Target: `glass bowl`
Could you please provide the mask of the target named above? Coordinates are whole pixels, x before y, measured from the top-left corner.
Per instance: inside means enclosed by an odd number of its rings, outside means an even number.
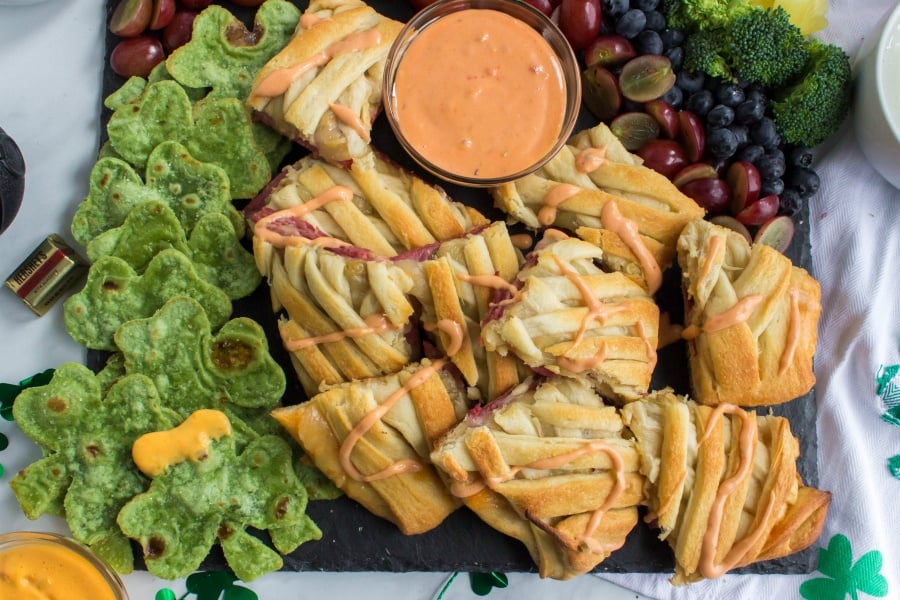
[[[88,548],[72,539],[58,534],[34,532],[13,532],[0,535],[0,579],[0,592],[2,592],[2,583],[14,580],[9,574],[28,579],[28,586],[57,586],[53,590],[57,596],[77,600],[129,600],[124,585],[118,575]],[[23,550],[32,550],[36,548],[49,550],[57,554],[55,561],[51,554],[29,564],[17,561],[16,552],[21,558]],[[87,582],[95,586],[93,592],[86,586]],[[72,572],[66,580],[66,571],[70,568]]]
[[[548,17],[528,4],[515,0],[440,0],[417,13],[401,30],[387,56],[383,79],[384,111],[400,145],[423,169],[443,180],[468,187],[492,187],[520,178],[540,168],[562,148],[571,133],[577,119],[581,101],[580,69],[574,52],[562,33]],[[428,54],[428,72],[432,70],[449,81],[462,83],[458,86],[450,86],[452,92],[459,88],[465,90],[468,100],[451,101],[428,82],[421,84],[426,93],[420,104],[428,109],[418,114],[404,112],[410,92],[420,80],[403,70],[413,69],[410,48],[424,31],[442,21],[442,27],[429,33],[433,42],[438,30],[445,34],[458,32],[451,28],[464,16],[457,13],[473,9],[496,11],[521,23],[513,23],[519,34],[510,36],[511,55],[520,57],[517,46],[522,38],[531,39],[537,51],[526,56],[545,56],[526,65],[519,64],[513,76],[501,77],[511,72],[512,66],[497,62],[497,67],[477,67],[464,61],[459,69],[452,67],[450,52],[439,49],[437,55]],[[552,110],[534,112],[534,118],[519,120],[518,127],[539,131],[524,144],[509,142],[509,149],[494,148],[482,152],[478,137],[486,128],[473,128],[472,135],[460,133],[458,126],[448,126],[442,118],[450,112],[461,113],[458,122],[475,123],[479,117],[503,117],[531,103],[532,99]],[[500,38],[501,32],[482,24],[489,14],[468,13],[486,33],[459,37],[472,46],[470,56],[490,54],[477,43]],[[466,160],[486,165],[484,169],[456,166],[439,153],[456,144],[465,149]],[[482,94],[467,83],[480,78],[495,80],[482,84],[500,92],[494,98],[503,97],[504,102],[478,104],[491,90]],[[517,77],[545,93],[530,92],[521,103],[513,102]],[[437,134],[433,137],[412,129],[425,122]],[[453,143],[430,143],[446,134],[453,139]],[[530,73],[548,82],[544,88]],[[535,31],[537,36],[529,35],[521,24]],[[504,134],[484,137],[494,140],[505,138]],[[458,56],[465,56],[470,49],[464,46]],[[518,151],[530,145],[528,152]],[[457,39],[452,35],[443,39]],[[482,159],[495,161],[482,163]]]

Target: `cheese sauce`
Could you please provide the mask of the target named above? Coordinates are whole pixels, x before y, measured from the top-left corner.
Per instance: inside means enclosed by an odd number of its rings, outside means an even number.
[[[205,459],[211,442],[231,433],[231,425],[226,415],[218,410],[202,409],[194,412],[178,426],[173,429],[145,434],[137,439],[132,448],[132,458],[139,469],[147,476],[154,477],[163,473],[171,466],[188,460],[197,461]]]
[[[428,161],[449,172],[466,177],[489,178],[508,176],[527,169],[553,148],[562,129],[567,96],[561,64],[550,46],[537,31],[512,16],[489,9],[466,9],[440,18],[420,31],[410,43],[398,66],[394,87],[390,91],[395,100],[398,126],[406,140]]]

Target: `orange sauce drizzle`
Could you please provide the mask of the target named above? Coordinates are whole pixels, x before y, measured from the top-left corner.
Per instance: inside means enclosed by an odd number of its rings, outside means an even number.
[[[533,241],[531,235],[524,233],[519,234],[514,234],[509,236],[511,244],[515,247],[521,250],[527,249],[531,247]]]
[[[434,323],[427,322],[422,324],[425,330],[431,332],[437,330],[446,334],[450,339],[445,349],[445,353],[449,357],[456,355],[460,350],[465,340],[465,335],[462,325],[458,322],[451,319],[441,319]]]
[[[721,483],[709,515],[707,529],[703,538],[698,569],[705,578],[712,579],[718,577],[735,566],[743,557],[750,547],[754,545],[765,531],[764,526],[770,516],[774,503],[770,502],[765,513],[754,531],[732,547],[720,563],[715,565],[715,557],[723,516],[724,506],[727,499],[750,474],[752,466],[752,452],[757,439],[757,424],[755,419],[742,409],[734,405],[725,403],[716,407],[707,421],[703,435],[699,443],[701,445],[707,440],[713,429],[716,420],[721,419],[726,412],[740,417],[742,424],[739,442],[740,460],[735,473]]]
[[[292,83],[309,71],[325,64],[336,56],[347,53],[361,51],[378,45],[381,41],[381,34],[376,28],[365,31],[352,33],[340,40],[333,43],[322,51],[292,66],[274,70],[261,80],[251,92],[252,96],[261,97],[274,97],[284,94]]]
[[[305,29],[309,29],[322,22],[328,20],[318,16],[314,13],[305,13],[300,16],[299,24]]]
[[[589,173],[595,171],[607,161],[606,156],[606,148],[587,147],[583,149],[576,155],[575,160],[576,170],[582,173]]]
[[[545,195],[543,204],[538,213],[538,220],[541,225],[546,226],[553,224],[557,215],[557,207],[565,201],[574,196],[583,189],[571,184],[562,183],[556,185]]]
[[[329,103],[330,108],[339,121],[340,121],[355,131],[363,141],[367,143],[371,141],[369,129],[362,121],[354,110],[347,106],[341,104]]]
[[[611,306],[603,304],[593,293],[581,276],[570,268],[558,256],[552,256],[560,271],[578,288],[584,302],[589,310],[583,318],[570,350],[578,346],[584,338],[588,324],[592,321],[596,321],[602,324],[611,315],[626,309],[620,306]]]
[[[372,482],[403,473],[416,472],[422,470],[423,466],[419,461],[408,459],[398,461],[378,472],[368,475],[363,475],[351,461],[351,454],[357,442],[407,393],[424,382],[448,363],[448,359],[443,358],[434,361],[429,365],[419,370],[403,385],[392,393],[377,407],[364,416],[360,421],[349,433],[341,445],[339,455],[341,465],[346,474],[352,479],[362,482]]]
[[[344,186],[333,186],[307,202],[274,212],[260,219],[254,226],[254,236],[279,248],[291,245],[297,245],[311,242],[301,236],[284,235],[268,229],[269,224],[278,219],[288,215],[303,219],[305,215],[320,208],[335,200],[352,200],[353,194],[352,190]],[[330,247],[349,245],[341,241],[331,238],[327,238],[321,242],[316,242],[320,245]]]
[[[800,310],[799,303],[799,290],[793,288],[789,290],[790,302],[790,320],[785,347],[780,358],[779,367],[779,375],[784,373],[790,366],[799,341]]]
[[[357,338],[372,334],[379,334],[398,329],[383,315],[379,314],[373,314],[366,317],[365,322],[368,324],[364,327],[352,328],[323,335],[296,339],[287,339],[283,340],[285,349],[292,352],[324,343],[336,342],[346,338]]]
[[[604,362],[607,356],[607,348],[605,343],[596,353],[588,357],[572,359],[565,356],[558,357],[557,362],[560,367],[574,373],[581,373],[585,371],[591,370],[596,368]]]
[[[648,287],[648,291],[651,296],[659,289],[662,281],[661,269],[638,232],[638,226],[635,222],[622,216],[615,202],[610,201],[603,205],[601,212],[601,223],[604,228],[618,235],[638,260]]]
[[[460,273],[457,277],[461,280],[472,284],[478,286],[510,291],[509,292],[514,295],[520,290],[516,286],[499,276],[491,274],[471,275],[464,273]]]
[[[657,353],[655,348],[654,348],[647,335],[644,322],[638,320],[636,327],[638,335],[643,341],[650,370],[652,372],[655,368],[657,361]]]
[[[708,250],[701,270],[697,280],[697,287],[699,288],[702,283],[710,274],[714,261],[719,249],[724,242],[724,237],[716,235],[711,238]]]
[[[667,312],[663,312],[660,316],[657,348],[662,348],[671,344],[683,338],[684,327],[680,325],[671,323],[671,318]]]
[[[751,316],[763,299],[762,295],[752,294],[738,300],[734,306],[720,314],[708,318],[704,324],[703,331],[709,333],[719,331],[744,322]]]

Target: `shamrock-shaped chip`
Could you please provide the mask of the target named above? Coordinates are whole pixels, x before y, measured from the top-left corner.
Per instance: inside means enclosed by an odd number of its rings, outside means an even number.
[[[266,155],[256,142],[249,111],[238,98],[205,98],[193,104],[184,88],[175,80],[161,80],[147,85],[140,97],[129,103],[119,105],[108,122],[107,131],[111,145],[124,160],[139,168],[144,168],[155,148],[166,141],[177,141],[184,145],[192,156],[201,161],[216,164],[224,170],[230,182],[230,193],[233,198],[250,198],[262,189],[271,176],[271,169]]]
[[[222,214],[228,219],[237,236],[243,236],[245,226],[240,214],[231,203],[228,178],[222,169],[213,164],[198,161],[178,142],[163,142],[153,150],[147,163],[146,184],[127,162],[119,158],[109,156],[99,159],[92,169],[87,197],[79,206],[73,219],[71,230],[76,240],[86,246],[93,238],[110,229],[121,225],[134,208],[145,202],[152,201],[162,202],[173,211],[185,232],[190,233],[202,216],[212,213]]]
[[[212,335],[209,318],[199,303],[189,298],[175,298],[166,303],[158,312],[148,318],[138,319],[125,324],[116,332],[115,341],[124,358],[126,373],[143,373],[154,381],[165,405],[185,417],[197,409],[210,408],[227,411],[233,407],[269,410],[278,405],[286,385],[285,373],[269,354],[265,333],[254,320],[244,317],[236,318],[224,324],[216,335]],[[242,410],[241,415],[248,417],[254,413]]]
[[[69,298],[64,304],[64,319],[67,330],[74,339],[87,348],[103,350],[117,350],[112,337],[124,322],[149,317],[173,297],[188,296],[200,303],[214,328],[221,326],[230,316],[232,308],[231,301],[223,291],[200,278],[188,257],[174,249],[166,249],[157,254],[150,262],[143,274],[139,274],[127,263],[119,258],[111,256],[102,257],[90,267],[84,288]]]
[[[321,538],[321,533],[305,514],[308,495],[293,471],[291,449],[284,440],[273,436],[263,436],[253,441],[238,456],[227,416],[216,410],[199,410],[174,429],[148,434],[135,441],[132,456],[142,471],[154,479],[148,490],[129,501],[118,515],[118,524],[123,532],[140,543],[148,570],[156,576],[173,579],[188,575],[198,567],[216,540],[222,546],[227,563],[239,579],[250,581],[267,572],[281,568],[283,562],[278,554],[246,531],[247,527],[270,530],[273,543],[283,553],[291,552],[303,541]]]
[[[300,16],[300,10],[293,4],[284,0],[267,0],[257,11],[252,31],[248,31],[242,22],[226,9],[215,5],[208,7],[195,19],[191,40],[173,52],[166,60],[166,68],[175,79],[185,86],[199,88],[213,88],[208,97],[212,98],[229,97],[243,100],[247,97],[254,78],[262,66],[288,43],[296,27]]]
[[[87,253],[90,260],[95,261],[104,256],[115,256],[124,260],[138,272],[143,272],[153,257],[164,249],[175,248],[189,257],[201,278],[223,290],[232,300],[246,296],[256,290],[261,278],[252,255],[241,244],[229,219],[221,213],[207,213],[200,217],[188,239],[175,212],[162,202],[150,201],[136,206],[128,215],[122,225],[102,233],[88,243]]]
[[[161,407],[156,389],[148,378],[132,374],[118,379],[103,396],[100,382],[88,368],[76,363],[66,363],[57,368],[49,384],[24,390],[17,398],[13,412],[16,421],[25,434],[41,446],[45,456],[18,473],[9,483],[27,517],[34,519],[45,513],[65,515],[74,537],[91,547],[117,571],[127,573],[133,569],[133,557],[130,543],[117,527],[116,518],[122,506],[133,497],[147,489],[149,483],[133,464],[130,456],[133,442],[145,433],[170,428],[178,422],[177,414]]]

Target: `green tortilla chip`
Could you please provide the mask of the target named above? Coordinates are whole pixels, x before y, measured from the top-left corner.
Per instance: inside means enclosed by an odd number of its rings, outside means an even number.
[[[317,528],[311,527],[305,513],[307,498],[305,490],[293,472],[291,448],[279,437],[263,436],[251,443],[237,456],[233,436],[226,435],[210,443],[205,459],[196,461],[186,460],[172,465],[154,479],[147,491],[135,497],[122,508],[117,519],[122,532],[142,545],[146,565],[152,574],[169,579],[184,577],[198,568],[216,540],[221,544],[229,566],[240,580],[250,581],[267,572],[279,569],[282,565],[281,557],[247,532],[246,527],[283,530],[277,536],[281,552],[292,552],[301,542],[322,537]],[[301,535],[291,535],[287,529],[297,527]]]
[[[182,85],[197,88],[211,88],[208,98],[230,97],[245,100],[249,94],[253,80],[261,67],[288,43],[299,21],[300,11],[294,4],[283,0],[268,0],[257,9],[253,30],[249,32],[242,22],[226,9],[215,5],[208,7],[195,19],[191,40],[173,52],[166,60],[166,69]]]
[[[199,276],[206,281],[220,288],[232,299],[242,298],[253,292],[259,284],[261,277],[256,267],[254,257],[243,247],[227,217],[218,213],[208,213],[199,218],[188,240],[176,214],[166,205],[160,202],[150,201],[137,206],[129,214],[122,225],[100,234],[87,245],[87,253],[90,260],[95,261],[104,256],[115,256],[124,260],[139,273],[144,271],[152,258],[161,251],[168,248],[175,248],[190,257]]]
[[[129,104],[138,100],[145,91],[148,81],[140,77],[132,76],[127,79],[120,87],[104,99],[104,106],[110,110],[116,111],[119,107]]]
[[[123,354],[126,372],[145,374],[154,381],[165,405],[185,417],[202,407],[227,411],[233,407],[270,410],[279,404],[286,385],[285,373],[269,354],[265,333],[255,321],[244,317],[234,319],[224,324],[216,335],[212,335],[209,318],[199,303],[189,298],[177,298],[169,301],[151,317],[132,321],[122,326],[115,335],[115,342]]]
[[[225,171],[230,183],[230,192],[233,198],[250,198],[260,191],[271,177],[271,168],[264,152],[258,146],[254,137],[250,112],[237,98],[203,99],[193,105],[185,89],[177,81],[161,80],[147,86],[140,98],[118,107],[109,120],[107,128],[110,143],[119,155],[138,168],[143,169],[157,146],[167,141],[175,141],[184,145],[197,160],[218,165]]]
[[[236,235],[242,236],[244,232],[244,220],[231,203],[227,175],[217,165],[199,162],[182,146],[176,142],[163,142],[152,152],[147,165],[145,184],[129,164],[119,158],[101,158],[92,168],[88,195],[78,208],[72,222],[71,231],[78,242],[86,246],[97,236],[110,229],[121,226],[134,208],[146,202],[154,201],[163,203],[173,210],[184,232],[191,233],[201,216],[211,213],[220,213],[228,218]]]
[[[174,249],[162,250],[152,259],[144,273],[140,275],[122,259],[110,256],[99,259],[89,270],[85,287],[66,301],[64,307],[64,319],[67,330],[73,338],[87,348],[106,350],[117,350],[112,337],[117,329],[127,321],[149,317],[170,299],[179,296],[191,296],[203,307],[213,327],[219,328],[231,314],[231,302],[223,291],[200,279],[187,256]]]
[[[130,375],[117,380],[103,397],[101,383],[88,368],[76,363],[66,363],[57,368],[49,385],[26,389],[17,397],[13,411],[16,422],[25,434],[41,446],[45,456],[18,473],[9,483],[25,514],[32,520],[45,513],[55,514],[53,507],[62,506],[74,537],[92,548],[117,571],[128,574],[134,566],[130,543],[117,527],[116,518],[122,506],[133,497],[147,489],[149,482],[136,468],[130,458],[133,441],[145,433],[171,427],[179,421],[173,413],[160,407],[157,391],[149,379],[139,375]]]

